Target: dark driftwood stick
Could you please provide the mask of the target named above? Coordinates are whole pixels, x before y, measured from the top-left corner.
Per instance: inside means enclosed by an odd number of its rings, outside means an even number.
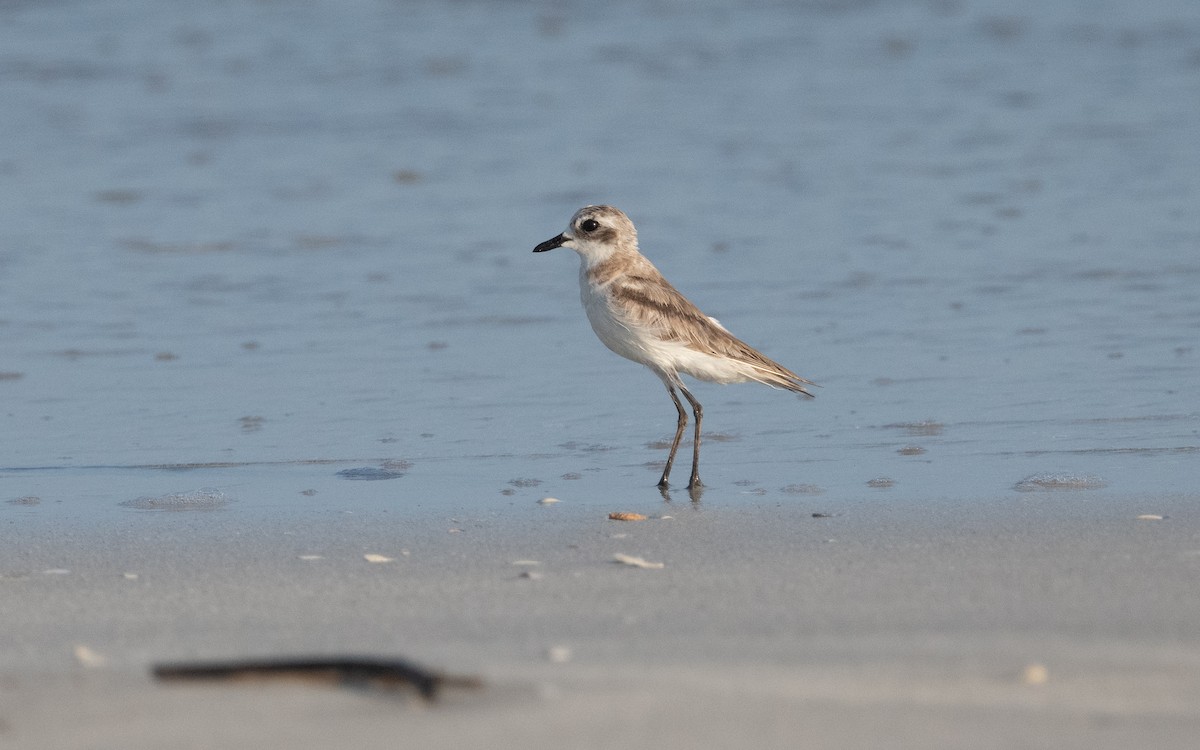
[[[153,674],[160,681],[205,681],[209,680],[248,681],[288,679],[313,681],[318,683],[392,690],[407,686],[413,686],[423,698],[433,701],[443,687],[479,687],[482,683],[478,678],[447,675],[429,670],[406,661],[390,659],[320,657],[316,658],[288,658],[218,662],[170,663],[154,665]]]

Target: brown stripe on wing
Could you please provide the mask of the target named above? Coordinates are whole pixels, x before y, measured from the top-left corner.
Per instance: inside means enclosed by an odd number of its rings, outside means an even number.
[[[612,261],[601,265],[589,272],[600,278],[602,273],[611,280],[620,277],[620,283],[612,285],[609,291],[619,313],[641,327],[660,329],[667,340],[690,341],[689,327],[711,328],[718,330],[707,316],[675,289],[649,262],[642,259],[643,263],[625,263],[620,271],[606,268]]]

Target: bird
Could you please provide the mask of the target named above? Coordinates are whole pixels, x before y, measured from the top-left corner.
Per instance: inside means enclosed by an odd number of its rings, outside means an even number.
[[[677,411],[677,427],[658,487],[665,493],[688,418],[677,391],[690,403],[695,422],[691,473],[687,489],[694,493],[703,486],[698,473],[703,407],[682,382],[681,373],[699,380],[723,384],[753,381],[813,398],[806,386],[817,385],[768,358],[733,335],[717,319],[707,316],[670,283],[639,250],[636,227],[625,213],[611,205],[588,205],[575,212],[564,232],[535,246],[534,254],[564,247],[574,250],[580,258],[579,282],[582,304],[594,333],[607,348],[623,357],[646,366],[664,383]]]

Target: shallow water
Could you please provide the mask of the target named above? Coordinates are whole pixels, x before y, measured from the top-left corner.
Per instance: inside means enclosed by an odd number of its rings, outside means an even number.
[[[0,13],[0,421],[0,511],[13,529],[24,523],[92,523],[163,510],[131,501],[217,492],[226,502],[182,509],[248,518],[392,508],[415,512],[502,509],[547,495],[614,510],[661,504],[654,486],[675,417],[656,378],[604,350],[590,332],[578,303],[573,253],[530,254],[583,203],[615,203],[638,223],[643,249],[679,288],[738,335],[822,386],[812,403],[756,386],[696,386],[706,410],[703,504],[735,505],[748,495],[831,510],[880,493],[939,502],[983,502],[997,497],[1193,493],[1200,454],[1200,211],[1200,6],[1189,0],[1129,4],[956,3],[618,4],[601,16],[578,4],[336,3],[163,6],[134,0],[123,3],[3,3]]]

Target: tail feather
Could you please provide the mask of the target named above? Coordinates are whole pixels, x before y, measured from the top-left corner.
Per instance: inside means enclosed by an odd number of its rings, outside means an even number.
[[[802,394],[810,398],[815,398],[814,394],[806,390],[805,386],[820,387],[814,383],[767,359],[764,363],[752,362],[745,362],[750,367],[747,376],[752,380],[774,388],[784,389]]]

